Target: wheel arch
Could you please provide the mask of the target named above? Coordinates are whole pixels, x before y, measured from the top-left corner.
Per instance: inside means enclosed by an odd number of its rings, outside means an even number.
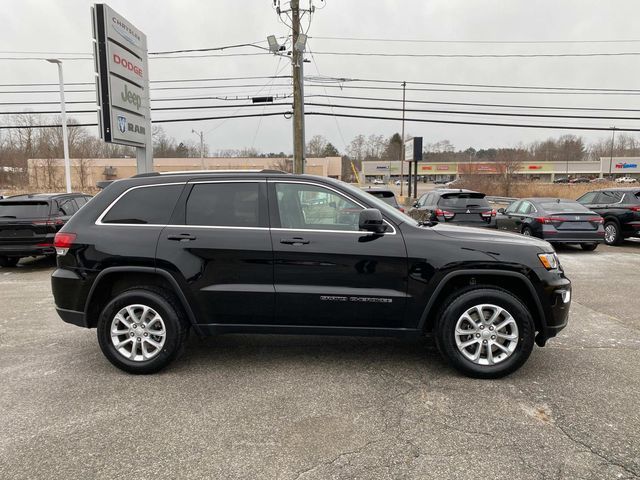
[[[465,269],[447,273],[440,281],[430,298],[421,316],[418,330],[427,331],[431,330],[440,311],[442,302],[454,292],[475,284],[479,288],[495,286],[508,291],[520,299],[529,310],[533,319],[537,331],[542,331],[546,325],[546,321],[543,308],[535,288],[530,279],[524,273],[494,269],[490,270],[479,270]]]
[[[85,314],[89,328],[96,327],[99,315],[102,308],[108,301],[120,292],[136,286],[145,285],[150,285],[162,288],[175,295],[176,299],[183,309],[193,328],[200,334],[195,314],[176,279],[167,271],[151,267],[109,267],[99,273],[92,285],[85,303]]]

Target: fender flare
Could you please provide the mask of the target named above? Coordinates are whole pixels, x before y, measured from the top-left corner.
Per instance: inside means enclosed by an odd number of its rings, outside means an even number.
[[[540,324],[540,330],[543,331],[546,329],[546,319],[542,305],[537,292],[530,279],[522,273],[511,271],[495,269],[465,269],[449,272],[443,277],[432,294],[420,318],[418,329],[423,331],[428,315],[433,309],[436,300],[449,281],[454,278],[460,276],[483,276],[490,275],[517,278],[523,282],[527,287],[531,295],[534,300]]]
[[[102,279],[109,274],[118,273],[144,273],[158,275],[166,279],[172,285],[172,293],[176,294],[178,300],[182,306],[192,326],[198,334],[202,334],[201,330],[198,325],[194,311],[177,281],[168,271],[152,267],[132,266],[125,267],[107,267],[98,274],[91,287],[85,303],[84,312],[86,317],[88,315],[91,302],[94,294]]]

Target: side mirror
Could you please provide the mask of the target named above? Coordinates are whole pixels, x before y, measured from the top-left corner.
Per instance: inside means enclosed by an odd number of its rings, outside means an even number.
[[[419,206],[420,206],[418,202],[415,202],[413,205],[414,208],[419,208]]]
[[[499,208],[497,212],[501,214],[504,214],[505,212],[505,208]]]
[[[380,234],[384,233],[387,229],[387,225],[384,223],[383,218],[381,212],[377,209],[365,209],[360,211],[359,218],[359,226],[360,230],[368,231]]]

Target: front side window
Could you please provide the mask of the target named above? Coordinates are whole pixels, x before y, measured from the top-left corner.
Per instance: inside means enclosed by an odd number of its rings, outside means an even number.
[[[525,201],[522,201],[518,209],[518,213],[521,214],[525,215],[529,213],[531,210],[531,205],[529,202]]]
[[[165,225],[168,223],[183,186],[181,183],[180,185],[163,185],[139,188],[135,188],[127,192],[106,214],[102,219],[102,223],[119,224],[142,224]]]
[[[362,209],[359,205],[329,189],[315,185],[288,183],[276,183],[275,188],[277,199],[278,211],[282,228],[301,229],[339,230],[354,231],[359,230],[359,214]]]
[[[256,182],[220,182],[218,183],[203,183],[194,185],[186,204],[186,224],[197,226],[242,227],[258,227],[265,226],[261,220],[260,211],[262,207],[266,213],[266,204],[261,206],[259,189],[260,185]]]
[[[505,213],[512,213],[516,212],[519,207],[519,205],[522,203],[517,201],[507,205],[509,206],[505,209]]]

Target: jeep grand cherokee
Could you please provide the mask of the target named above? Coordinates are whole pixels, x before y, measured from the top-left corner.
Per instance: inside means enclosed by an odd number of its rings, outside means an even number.
[[[112,183],[75,215],[56,237],[57,267],[51,278],[57,311],[65,322],[97,330],[98,343],[109,362],[131,373],[152,373],[164,367],[179,354],[190,329],[199,335],[239,333],[433,336],[440,351],[456,369],[475,377],[496,378],[517,370],[531,353],[535,341],[540,346],[566,326],[572,290],[552,247],[545,241],[493,231],[439,224],[422,225],[366,192],[342,182],[326,178],[269,171],[236,173],[201,172],[140,175]]]

